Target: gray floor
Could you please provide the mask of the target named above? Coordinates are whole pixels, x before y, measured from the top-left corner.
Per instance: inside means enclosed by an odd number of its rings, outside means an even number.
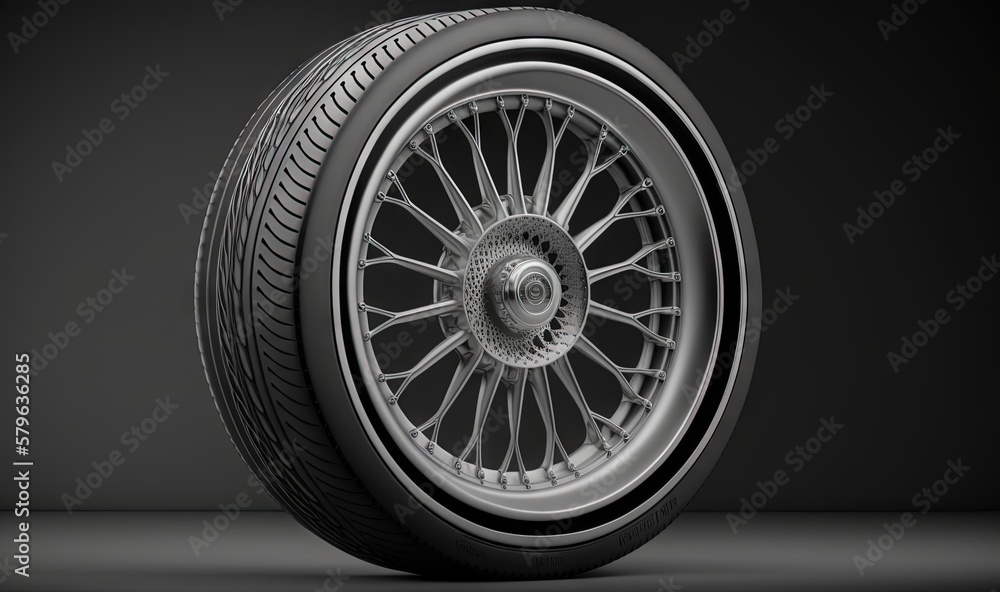
[[[583,592],[590,589],[611,592],[645,591],[784,590],[975,590],[990,592],[1000,588],[1000,513],[933,514],[922,516],[884,556],[860,576],[852,558],[865,553],[868,540],[883,535],[882,524],[899,520],[899,514],[759,514],[734,536],[722,513],[686,513],[656,539],[629,556],[596,571],[571,580],[528,583],[487,582],[474,584],[437,582],[370,566],[323,543],[281,513],[244,513],[196,558],[189,541],[215,513],[45,513],[32,515],[32,556],[30,580],[0,570],[0,590],[72,591],[276,591],[288,592],[402,590],[409,592],[454,590],[484,592],[509,589]],[[14,530],[14,516],[6,512],[0,520],[5,542]],[[13,554],[9,541],[1,546],[3,554]]]

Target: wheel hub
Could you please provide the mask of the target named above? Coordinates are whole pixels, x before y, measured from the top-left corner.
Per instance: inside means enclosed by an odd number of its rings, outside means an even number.
[[[502,261],[495,264],[489,279],[486,293],[491,302],[495,320],[514,333],[543,327],[548,324],[557,312],[562,293],[560,278],[552,266],[537,258],[517,257],[506,261]]]
[[[589,290],[583,258],[569,235],[549,218],[532,215],[516,215],[504,219],[488,228],[471,252],[464,290],[465,309],[472,332],[487,351],[503,363],[518,367],[531,368],[546,365],[564,355],[575,343],[582,330],[586,315]]]

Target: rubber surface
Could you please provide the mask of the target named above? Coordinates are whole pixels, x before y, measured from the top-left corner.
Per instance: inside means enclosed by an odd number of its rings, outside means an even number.
[[[305,232],[306,220],[317,215],[309,200],[342,127],[374,82],[402,55],[440,32],[495,13],[535,9],[471,10],[404,20],[373,28],[320,53],[289,76],[258,109],[230,153],[209,205],[199,250],[195,290],[199,340],[215,402],[236,448],[269,493],[295,519],[328,542],[360,558],[384,567],[448,578],[540,578],[571,575],[602,565],[640,546],[663,529],[689,500],[693,490],[673,499],[634,523],[649,523],[612,545],[606,540],[588,549],[511,548],[469,540],[421,507],[412,520],[399,513],[400,502],[410,508],[409,499],[369,476],[367,462],[359,474],[339,445],[321,405],[303,351],[301,287],[312,275],[324,281],[335,248],[329,235],[317,237]],[[743,400],[739,399],[727,413],[726,438]],[[584,21],[583,17],[559,13],[559,20]],[[704,477],[696,474],[692,479],[695,490]],[[313,287],[309,298],[322,298]],[[349,445],[364,445],[352,438]],[[369,492],[366,483],[379,488]]]

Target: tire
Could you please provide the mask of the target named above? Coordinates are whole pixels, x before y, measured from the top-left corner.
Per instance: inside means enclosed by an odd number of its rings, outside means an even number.
[[[670,524],[703,483],[733,430],[749,385],[756,349],[748,320],[760,312],[760,277],[753,231],[742,190],[724,181],[733,164],[708,116],[673,72],[651,53],[615,29],[576,15],[532,8],[465,11],[408,19],[367,30],[317,55],[290,75],[252,116],[226,161],[209,205],[198,254],[195,301],[202,360],[219,411],[236,449],[273,498],[303,526],[347,553],[383,567],[443,578],[554,578],[589,571],[636,549]]]

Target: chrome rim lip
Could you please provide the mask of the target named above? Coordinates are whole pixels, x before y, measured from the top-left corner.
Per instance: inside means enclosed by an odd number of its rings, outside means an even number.
[[[516,42],[503,42],[484,48],[480,48],[455,59],[462,60],[469,59],[476,54],[481,55],[489,51],[501,51],[505,48],[523,47],[526,42],[533,47],[568,49],[574,51],[598,56],[607,61],[614,63],[634,77],[643,82],[658,93],[667,105],[671,106],[687,123],[690,130],[700,142],[715,171],[719,186],[723,191],[727,200],[727,207],[732,218],[734,230],[738,233],[735,214],[718,167],[697,131],[672,100],[643,75],[626,64],[609,55],[594,49],[569,42],[538,39],[531,40],[520,40]],[[720,418],[731,389],[734,375],[729,380],[723,403],[713,418],[710,428],[699,444],[698,451],[688,459],[684,466],[664,488],[668,489],[673,486],[682,475],[690,468],[701,449],[705,446]],[[435,511],[447,516],[452,520],[458,517],[438,504],[435,504],[433,499],[423,493],[418,488],[407,485],[409,489],[414,492],[415,497],[435,509]],[[521,518],[545,520],[551,520],[555,514],[547,509],[534,512],[518,513],[516,517]],[[695,402],[685,420],[684,429],[688,426],[701,400],[701,396],[707,383],[707,376],[698,383],[698,395]],[[453,496],[462,492],[455,491],[452,483],[445,479],[439,479],[432,473],[427,473],[429,480],[446,490]],[[510,535],[493,531],[482,532],[490,538],[497,538],[509,541],[521,540],[518,535]],[[638,512],[648,508],[653,499],[638,508],[633,512],[614,521],[605,526],[611,528],[613,524],[617,524]],[[734,367],[738,367],[738,361],[742,351],[742,342],[746,327],[741,324],[740,331],[740,343],[736,350]],[[745,320],[746,312],[746,305],[745,301],[746,289],[745,282],[741,282],[741,292],[743,296],[740,310],[741,319]],[[435,79],[447,68],[447,64],[422,79],[421,83],[425,84]],[[335,279],[334,294],[335,305],[333,309],[335,318],[339,318],[339,294]],[[390,465],[395,464],[393,460],[385,455],[385,450],[375,437],[372,441],[379,447],[384,460]],[[571,511],[580,512],[588,511],[593,508],[595,504],[581,504],[573,507]],[[557,97],[559,93],[553,93],[546,90],[531,89],[525,88],[525,92],[531,92],[539,95],[544,94]],[[690,165],[682,153],[678,152],[678,156],[682,166],[693,176]],[[663,446],[662,460],[673,447],[680,435],[679,433],[667,446]],[[710,368],[718,351],[718,343],[713,343],[711,355],[706,366]],[[676,148],[676,143],[667,129],[662,127],[661,131],[665,139]],[[348,278],[348,294],[356,293],[357,285],[353,278]],[[358,334],[356,320],[352,318],[340,319],[341,322],[347,321],[351,326],[354,335]],[[745,279],[745,272],[742,251],[739,251],[741,276]],[[714,235],[715,229],[713,224],[709,224],[707,230],[712,235],[713,243],[717,245]],[[357,407],[357,398],[364,395],[351,388],[351,393]],[[363,377],[369,390],[374,386],[372,377]],[[560,540],[572,539],[575,535],[572,533],[558,536]],[[701,199],[705,199],[697,183],[693,183],[695,189]],[[352,190],[348,195],[356,195],[354,190],[358,179],[354,179],[351,183]],[[362,419],[369,429],[371,419],[366,417],[361,413]],[[718,277],[718,293],[721,299],[721,277]],[[343,363],[346,348],[339,348]],[[558,504],[564,514],[567,509],[565,504]],[[465,523],[465,527],[476,530],[476,526]],[[356,252],[358,247],[352,243],[349,248]],[[496,507],[485,504],[487,509],[496,511]],[[340,225],[342,231],[346,223],[342,218]],[[638,475],[631,481],[641,480],[642,475]],[[587,73],[576,72],[583,77],[587,77]],[[363,220],[365,216],[358,216],[358,223]],[[705,209],[704,214],[710,218],[709,212]],[[601,502],[608,502],[609,498],[604,498]],[[510,90],[512,94],[520,91]],[[343,337],[338,334],[338,341]],[[565,102],[576,103],[576,101],[567,101]],[[401,101],[407,99],[404,95]],[[383,127],[379,132],[385,132]],[[719,309],[721,315],[721,302]],[[476,500],[470,500],[475,504]],[[607,84],[607,80],[602,82]],[[418,118],[414,116],[414,121]],[[382,120],[384,125],[386,120]],[[717,315],[717,325],[719,319]],[[406,480],[404,476],[404,485]]]

